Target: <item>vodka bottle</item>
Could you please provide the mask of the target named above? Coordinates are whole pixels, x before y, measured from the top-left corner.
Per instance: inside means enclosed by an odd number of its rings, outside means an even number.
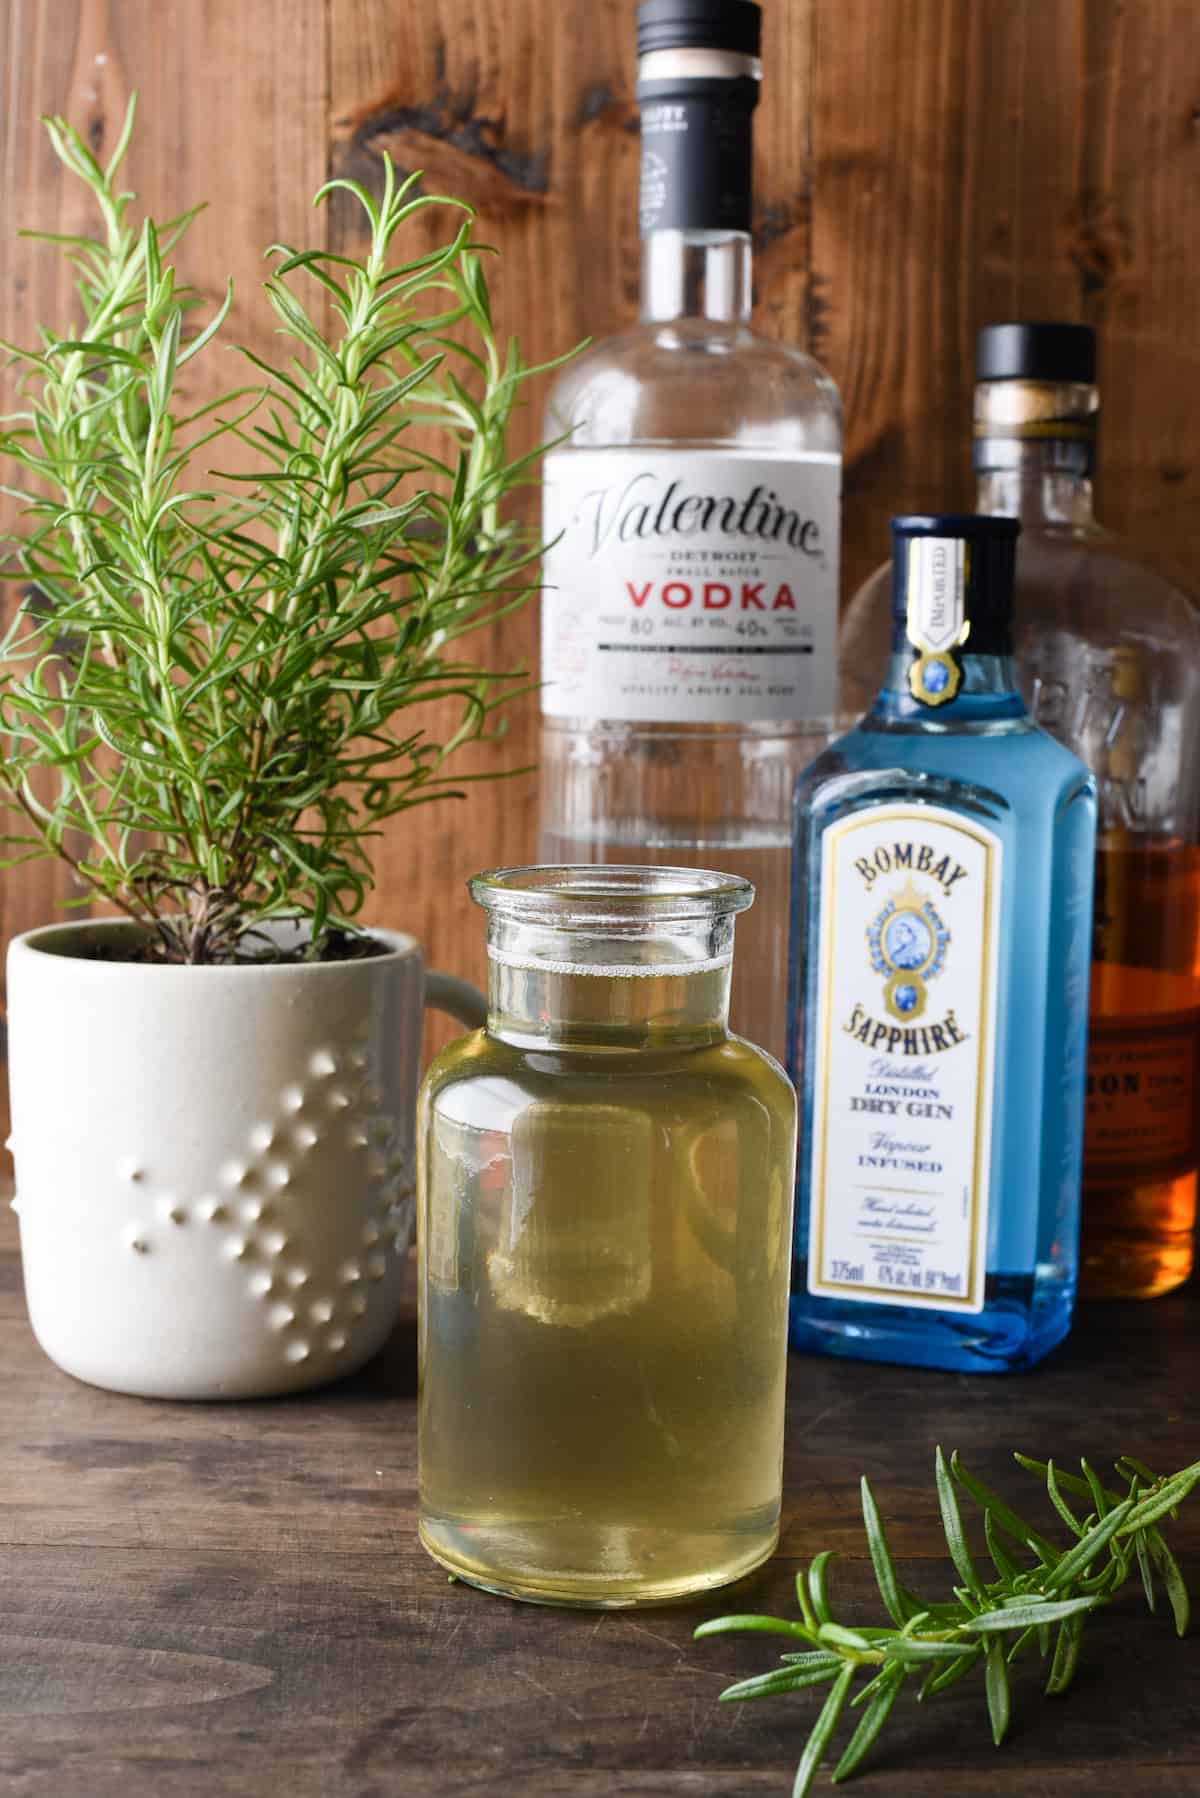
[[[1200,618],[1192,601],[1133,547],[1097,524],[1091,505],[1098,403],[1093,332],[1077,325],[1007,324],[987,327],[979,336],[974,451],[979,509],[1019,518],[1015,635],[1021,686],[1033,717],[1092,767],[1099,794],[1088,1079],[1084,1149],[1080,1291],[1086,1296],[1152,1296],[1177,1286],[1191,1272],[1200,1144]],[[870,669],[886,654],[889,571],[884,567],[856,595],[845,620],[841,656],[844,703],[860,711],[869,698]]]
[[[794,1073],[802,1089],[803,1121],[791,1334],[800,1349],[985,1372],[1030,1366],[1067,1332],[1076,1290],[1096,785],[1083,763],[1032,722],[1017,686],[1011,639],[1013,552],[1019,525],[1009,518],[948,516],[894,520],[893,646],[883,687],[863,721],[819,756],[797,789]]]
[[[583,354],[560,374],[549,403],[547,435],[564,440],[545,465],[542,673],[541,855],[547,863],[640,862],[719,868],[751,879],[758,892],[734,978],[733,1027],[781,1057],[785,1036],[790,797],[796,775],[827,738],[834,697],[841,445],[837,388],[812,358],[751,331],[751,122],[759,85],[760,8],[746,0],[647,0],[638,10],[643,265],[640,321]]]

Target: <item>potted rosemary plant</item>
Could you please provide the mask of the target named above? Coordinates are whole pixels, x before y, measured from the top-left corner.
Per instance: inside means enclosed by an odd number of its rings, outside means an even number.
[[[186,329],[196,297],[179,286],[169,257],[190,219],[135,227],[116,176],[132,130],[133,108],[107,168],[62,119],[47,121],[55,152],[95,196],[99,234],[57,241],[75,269],[82,316],[74,333],[20,352],[20,409],[0,427],[6,491],[25,502],[25,524],[7,559],[22,598],[0,646],[0,797],[8,810],[7,860],[61,856],[106,916],[40,928],[13,943],[9,960],[10,1067],[18,1202],[29,1311],[43,1348],[73,1375],[117,1390],[168,1397],[264,1396],[330,1380],[366,1361],[391,1330],[412,1223],[413,1115],[425,975],[415,941],[353,924],[371,885],[370,840],[386,817],[452,793],[445,766],[454,749],[491,733],[494,712],[522,686],[461,656],[459,638],[520,604],[532,587],[538,543],[499,514],[532,459],[509,457],[506,430],[528,368],[495,338],[481,260],[466,208],[421,196],[385,162],[381,198],[341,180],[364,210],[370,238],[362,260],[275,245],[267,290],[284,346],[274,362],[243,349],[246,383],[206,405],[188,404],[192,364],[217,352],[231,296],[200,329]],[[452,224],[442,245],[404,262],[398,245],[413,214],[431,205]],[[445,980],[430,996],[475,1023],[478,995]],[[453,735],[436,741],[423,706],[454,701]],[[234,443],[251,473],[206,475]]]

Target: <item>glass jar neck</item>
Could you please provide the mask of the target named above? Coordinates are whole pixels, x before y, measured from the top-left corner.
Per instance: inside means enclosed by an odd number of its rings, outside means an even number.
[[[748,233],[700,230],[653,230],[642,241],[641,319],[646,322],[666,322],[691,319],[741,324],[750,318],[752,295],[751,241]]]
[[[489,1035],[525,1048],[572,1049],[595,1052],[685,1048],[707,1045],[728,1035],[733,919],[719,916],[703,925],[676,925],[670,932],[640,937],[589,935],[493,916],[489,928]]]
[[[525,1048],[625,1052],[700,1046],[726,1037],[735,916],[753,902],[753,886],[740,877],[714,871],[604,864],[500,869],[474,877],[470,892],[488,913],[489,1035]]]
[[[1051,446],[1043,443],[1021,443],[1012,467],[980,469],[977,473],[977,509],[982,512],[1019,518],[1026,527],[1053,525],[1086,528],[1094,523],[1092,481],[1088,476],[1055,466]]]

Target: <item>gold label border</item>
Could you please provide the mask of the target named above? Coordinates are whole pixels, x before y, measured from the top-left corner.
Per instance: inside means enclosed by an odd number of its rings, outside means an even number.
[[[987,1251],[980,1257],[980,1238],[990,1207],[990,1167],[984,1165],[985,1145],[990,1157],[991,1135],[984,1112],[994,1086],[996,1008],[992,1003],[998,966],[998,895],[995,867],[1002,845],[995,833],[965,823],[960,814],[939,806],[886,805],[866,808],[829,826],[822,835],[821,912],[819,947],[821,962],[817,1000],[818,1062],[814,1079],[814,1140],[809,1167],[820,1158],[815,1179],[810,1180],[809,1211],[808,1290],[815,1296],[875,1297],[898,1306],[977,1314],[983,1309]],[[890,821],[937,825],[957,831],[984,849],[983,964],[979,971],[979,1044],[977,1052],[968,1292],[962,1300],[821,1278],[813,1273],[822,1266],[827,1183],[829,1065],[833,1023],[832,991],[838,867],[838,855],[826,853],[859,830]]]

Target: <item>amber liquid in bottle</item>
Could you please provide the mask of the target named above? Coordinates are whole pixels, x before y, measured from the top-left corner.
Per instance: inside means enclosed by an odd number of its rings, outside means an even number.
[[[1098,849],[1085,1140],[1081,1288],[1089,1296],[1155,1296],[1186,1280],[1191,1267],[1199,1153],[1197,1092],[1200,1054],[1200,849],[1176,840],[1141,846],[1121,831],[1112,831]]]

